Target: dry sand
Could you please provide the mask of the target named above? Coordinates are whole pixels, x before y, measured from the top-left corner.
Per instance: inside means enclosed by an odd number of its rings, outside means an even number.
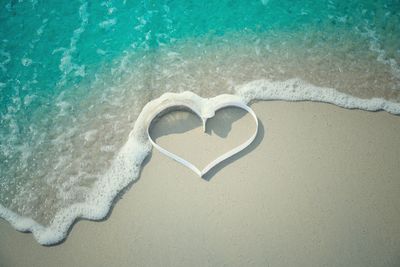
[[[381,112],[370,112],[343,109],[332,105],[317,103],[260,102],[252,105],[261,123],[259,135],[253,145],[218,168],[203,180],[187,168],[154,150],[144,167],[140,179],[129,188],[116,203],[108,219],[101,222],[80,221],[75,225],[66,241],[58,246],[44,247],[35,242],[32,235],[16,232],[6,221],[0,220],[0,266],[363,266],[400,266],[400,117]],[[154,127],[152,133],[159,143],[202,167],[217,155],[246,139],[254,129],[250,116],[228,108],[208,124],[210,136],[202,133],[199,124],[193,116],[182,112],[166,114]],[[168,133],[188,131],[181,135]]]

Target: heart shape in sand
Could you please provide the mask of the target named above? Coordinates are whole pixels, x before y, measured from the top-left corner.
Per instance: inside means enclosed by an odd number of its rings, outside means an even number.
[[[201,177],[208,173],[210,170],[220,163],[238,153],[247,147],[253,142],[257,135],[258,129],[258,120],[255,113],[240,97],[232,95],[221,95],[210,99],[202,98],[190,92],[186,92],[181,94],[165,94],[160,98],[159,103],[155,103],[155,109],[150,117],[147,129],[148,138],[153,146],[162,153],[189,168]],[[202,121],[204,133],[206,130],[207,124],[207,120],[215,116],[215,112],[220,109],[227,107],[238,107],[248,112],[254,119],[256,126],[255,131],[250,138],[243,143],[218,157],[205,166],[202,170],[196,167],[194,164],[171,152],[157,144],[152,138],[150,134],[150,129],[151,123],[155,118],[168,111],[175,108],[181,108],[183,107],[188,108],[196,114]]]

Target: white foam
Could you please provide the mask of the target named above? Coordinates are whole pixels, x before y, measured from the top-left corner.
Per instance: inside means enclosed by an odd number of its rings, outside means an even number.
[[[391,58],[388,57],[386,52],[381,46],[379,42],[379,38],[376,32],[367,26],[365,28],[366,33],[361,33],[365,36],[369,38],[369,49],[377,54],[377,61],[390,67],[392,75],[397,79],[400,80],[400,66],[395,59]]]
[[[63,52],[62,57],[60,61],[59,68],[62,73],[61,79],[58,83],[59,87],[65,84],[68,75],[73,71],[79,76],[83,75],[81,71],[82,67],[74,63],[73,62],[73,55],[75,52],[77,47],[76,46],[80,38],[81,34],[85,31],[88,21],[89,15],[87,9],[88,3],[81,1],[81,5],[79,8],[79,15],[81,22],[78,28],[74,30],[73,34],[70,40],[69,48],[65,49],[66,48],[61,48]],[[52,54],[59,51],[54,50]]]
[[[99,22],[99,27],[104,29],[108,29],[115,25],[117,23],[117,19],[115,18],[111,18],[113,19],[110,19],[103,21],[100,23]]]
[[[313,101],[329,103],[345,108],[352,109],[360,109],[368,111],[376,111],[383,110],[393,114],[400,114],[400,104],[386,100],[381,98],[363,99],[342,93],[332,88],[325,88],[312,85],[299,79],[292,79],[282,82],[273,82],[266,80],[258,80],[239,86],[235,89],[236,93],[248,102],[254,99],[265,100],[307,101]]]
[[[47,245],[58,243],[65,238],[72,223],[78,218],[97,220],[104,218],[107,214],[114,199],[118,193],[130,183],[138,178],[142,162],[151,151],[151,147],[146,130],[153,117],[159,110],[160,106],[171,105],[178,105],[182,103],[196,103],[204,99],[190,92],[181,93],[167,93],[156,99],[146,104],[138,117],[126,143],[122,147],[113,161],[110,168],[100,177],[84,201],[60,210],[48,226],[46,227],[29,218],[21,216],[1,205],[0,206],[0,216],[8,221],[19,231],[31,231],[35,238],[40,244]],[[256,99],[267,100],[306,101],[306,100],[330,103],[343,107],[352,109],[356,108],[371,111],[384,110],[393,114],[400,114],[400,104],[377,98],[369,99],[361,99],[339,92],[334,89],[317,87],[298,79],[294,79],[281,82],[274,82],[267,80],[257,80],[235,87],[236,95],[246,103]],[[215,98],[223,100],[233,96],[229,95],[221,95]]]
[[[26,67],[30,66],[32,63],[32,59],[28,58],[22,58],[21,60],[21,64]]]
[[[8,71],[7,70],[5,66],[9,63],[11,62],[11,55],[10,53],[5,51],[1,49],[0,50],[0,69],[4,72]]]

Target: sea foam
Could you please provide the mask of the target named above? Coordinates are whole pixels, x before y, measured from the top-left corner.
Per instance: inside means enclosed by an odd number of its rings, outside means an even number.
[[[155,114],[165,105],[178,105],[183,102],[195,104],[204,99],[193,93],[188,91],[180,93],[166,93],[146,104],[138,117],[128,138],[113,160],[110,168],[98,180],[86,198],[84,202],[74,204],[57,212],[50,224],[46,227],[30,218],[21,216],[1,205],[0,206],[0,216],[10,222],[16,230],[32,232],[36,240],[43,245],[49,245],[58,243],[65,239],[72,224],[78,218],[93,220],[100,220],[107,215],[114,200],[119,192],[139,177],[142,162],[149,154],[152,148],[146,132],[147,128]],[[383,110],[393,114],[400,114],[400,104],[379,98],[363,99],[348,95],[331,88],[318,87],[298,79],[292,79],[284,81],[257,80],[237,86],[235,90],[235,95],[247,103],[257,100],[314,101],[329,103],[345,108],[372,111]],[[221,95],[213,99],[219,99],[223,101],[232,95]]]
[[[60,60],[59,68],[62,73],[61,79],[58,84],[60,87],[66,83],[67,77],[71,72],[75,71],[75,75],[79,76],[83,76],[84,70],[83,72],[84,67],[77,64],[73,62],[73,55],[77,49],[77,44],[82,34],[86,29],[87,23],[88,25],[89,15],[87,10],[88,8],[88,3],[81,1],[81,5],[79,8],[79,16],[81,20],[79,27],[74,30],[71,38],[70,43],[68,48],[64,48],[60,49],[63,51],[62,57]]]

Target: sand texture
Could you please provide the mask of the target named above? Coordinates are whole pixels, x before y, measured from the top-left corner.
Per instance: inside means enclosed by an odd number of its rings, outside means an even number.
[[[383,112],[371,112],[344,109],[328,104],[305,102],[293,103],[276,101],[254,103],[252,107],[259,117],[260,125],[258,137],[250,147],[219,166],[202,179],[185,167],[154,150],[145,163],[139,180],[132,184],[116,202],[108,218],[102,222],[80,221],[75,224],[65,242],[57,246],[45,247],[38,244],[30,234],[16,232],[5,220],[0,220],[0,266],[261,266],[400,266],[400,117]],[[172,112],[161,118],[152,128],[152,136],[164,147],[202,167],[217,156],[246,140],[254,130],[254,123],[251,117],[243,111],[229,108],[218,113],[216,117],[208,122],[207,134],[203,134],[200,122],[195,116],[185,112]]]

